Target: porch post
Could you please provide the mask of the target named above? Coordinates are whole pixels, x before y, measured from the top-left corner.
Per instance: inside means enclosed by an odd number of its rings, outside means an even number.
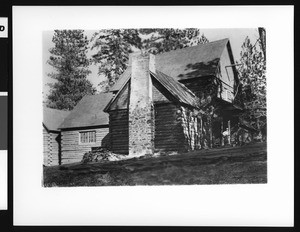
[[[213,138],[212,133],[212,118],[210,115],[210,131],[209,129],[210,137],[210,148],[214,147],[213,146],[213,140],[212,136]]]
[[[230,146],[231,142],[231,133],[230,120],[228,120],[228,143]]]
[[[223,121],[222,119],[221,126],[221,146],[224,146],[224,142],[223,131],[224,130],[223,127]]]

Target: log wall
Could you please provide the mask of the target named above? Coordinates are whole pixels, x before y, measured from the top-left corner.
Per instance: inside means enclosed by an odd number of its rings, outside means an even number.
[[[128,116],[128,112],[127,108],[122,110],[110,111],[109,114],[110,128],[109,126],[110,133],[110,137],[111,139],[110,144],[112,152],[119,154],[125,154],[127,155],[129,151],[129,131]]]
[[[178,115],[180,108],[173,104],[154,104],[155,114],[155,135],[154,139],[155,149],[157,151],[161,150],[162,151],[185,151],[185,145],[184,147],[185,140],[181,123],[181,119]]]
[[[84,129],[78,130],[72,130],[62,131],[61,134],[62,138],[61,139],[61,148],[62,152],[61,163],[64,164],[68,163],[79,162],[81,161],[83,156],[85,152],[91,151],[92,147],[105,147],[107,146],[106,142],[109,135],[109,129],[110,128],[107,127],[103,128]],[[96,131],[96,142],[92,143],[81,144],[80,141],[80,132],[84,132],[86,131]]]
[[[60,148],[60,134],[59,132],[55,133],[56,132],[50,132],[43,128],[43,164],[46,166],[52,166],[57,165],[59,164]]]

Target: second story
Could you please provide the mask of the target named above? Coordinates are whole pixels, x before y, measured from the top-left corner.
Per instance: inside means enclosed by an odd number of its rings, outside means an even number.
[[[201,99],[206,98],[207,96],[219,98],[227,102],[232,102],[236,93],[236,88],[238,84],[238,78],[230,43],[229,39],[223,39],[217,41],[167,52],[159,54],[155,56],[156,69],[161,72],[173,78],[187,87]],[[131,76],[131,68],[129,64],[127,69],[120,77],[116,84],[112,87],[111,92],[116,93]]]

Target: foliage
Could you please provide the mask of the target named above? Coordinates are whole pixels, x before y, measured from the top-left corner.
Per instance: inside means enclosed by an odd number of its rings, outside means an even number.
[[[51,55],[47,63],[53,67],[56,72],[49,73],[48,76],[49,76],[57,81],[53,84],[49,84],[51,88],[48,96],[47,105],[52,108],[59,109],[66,109],[71,110],[84,95],[89,94],[93,94],[96,90],[93,88],[91,83],[86,78],[91,71],[88,69],[89,61],[86,54],[88,49],[88,41],[83,30],[55,30],[52,42],[56,45],[49,50]]]
[[[163,29],[140,29],[139,31],[142,35],[147,36],[142,42],[142,48],[147,51],[151,53],[156,54],[169,51],[183,48],[209,42],[207,38],[202,34],[200,37],[200,30],[191,28],[185,29],[180,29],[167,28]]]
[[[240,62],[241,64],[238,69],[241,85],[241,89],[240,93],[238,97],[244,104],[245,109],[245,113],[240,118],[245,119],[251,123],[251,125],[257,129],[259,129],[266,124],[266,63],[265,58],[262,51],[261,43],[256,43],[253,45],[247,36],[242,46]]]
[[[133,52],[132,47],[141,47],[141,39],[139,36],[137,29],[108,29],[106,30],[101,30],[93,35],[91,40],[93,43],[91,49],[97,48],[99,50],[92,56],[92,60],[94,63],[99,65],[99,69],[98,73],[99,75],[103,74],[107,79],[99,84],[108,90],[108,87],[113,85],[118,77],[120,75],[124,72],[127,67],[126,63],[129,58],[129,53]]]
[[[157,54],[159,53],[195,45],[208,42],[207,38],[202,34],[201,36],[199,29],[171,29],[117,29],[101,30],[94,34],[91,40],[93,44],[91,49],[97,49],[97,50],[92,59],[93,63],[100,65],[98,74],[106,76],[106,80],[99,84],[106,90],[114,84],[127,67],[130,53],[139,50],[143,52],[149,52],[153,54]]]

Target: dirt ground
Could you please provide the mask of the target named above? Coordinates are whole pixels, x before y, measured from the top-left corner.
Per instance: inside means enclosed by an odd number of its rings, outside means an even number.
[[[206,184],[234,184],[267,183],[267,147],[266,143],[256,143],[239,147],[229,147],[206,150],[194,151],[176,155],[134,159],[119,161],[113,161],[101,163],[89,163],[85,164],[79,163],[50,167],[44,167],[44,187],[65,186],[110,186],[133,185],[183,185]]]

